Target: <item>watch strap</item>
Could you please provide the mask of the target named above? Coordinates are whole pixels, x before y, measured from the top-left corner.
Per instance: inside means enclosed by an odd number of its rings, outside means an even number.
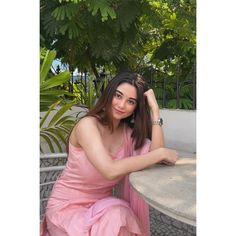
[[[159,120],[154,120],[152,121],[152,125],[157,125],[162,126],[163,124],[163,119],[161,118],[157,119]]]

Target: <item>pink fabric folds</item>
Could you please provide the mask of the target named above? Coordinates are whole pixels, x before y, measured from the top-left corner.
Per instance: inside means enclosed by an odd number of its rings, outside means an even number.
[[[150,236],[149,227],[149,208],[141,196],[139,196],[130,186],[128,174],[126,177],[110,181],[104,178],[89,161],[83,150],[70,145],[67,164],[62,174],[55,183],[47,204],[46,212],[41,224],[40,230],[41,236],[122,236],[130,235]],[[146,140],[144,146],[138,150],[134,150],[131,135],[131,129],[124,129],[124,144],[117,153],[113,156],[114,160],[129,158],[129,156],[143,154],[149,151],[150,141]],[[120,187],[120,198],[112,196],[112,188],[117,185]]]
[[[136,192],[135,191],[130,184],[129,179],[129,175],[128,175],[124,177],[124,178],[121,182],[119,187],[120,191],[120,197],[126,201],[129,202],[130,206],[138,218],[140,222],[143,227],[143,232],[142,236],[149,236],[150,234],[150,228],[149,211],[149,207],[147,203],[145,201],[142,196],[141,196]],[[148,152],[150,148],[150,147],[151,142],[147,138],[143,147],[137,150],[134,150],[131,138],[131,130],[127,130],[127,139],[126,148],[125,146],[127,156],[134,156],[144,154]]]
[[[108,197],[97,201],[93,206],[89,208],[85,215],[85,219],[84,231],[87,236],[92,235],[118,235],[121,227],[129,227],[130,224],[133,227],[129,229],[129,232],[133,232],[132,236],[137,234],[141,236],[141,232],[139,226],[134,219],[137,217],[129,210],[130,208],[129,204],[125,201],[114,197]],[[112,227],[108,227],[106,224],[108,221],[111,225],[112,223]],[[102,221],[98,220],[103,217]],[[119,215],[120,219],[116,219]],[[111,219],[115,219],[112,222]]]

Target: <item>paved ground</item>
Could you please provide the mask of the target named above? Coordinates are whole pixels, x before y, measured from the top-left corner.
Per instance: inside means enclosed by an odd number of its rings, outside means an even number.
[[[151,207],[150,208],[150,220],[151,236],[195,236],[196,234],[196,227],[183,223],[163,214]]]

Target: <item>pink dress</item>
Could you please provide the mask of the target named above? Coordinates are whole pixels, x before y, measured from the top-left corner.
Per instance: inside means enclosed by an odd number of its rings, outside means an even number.
[[[74,146],[69,143],[69,151],[68,160],[65,168],[61,175],[55,183],[48,202],[44,218],[41,224],[41,236],[117,236],[136,235],[149,236],[149,211],[148,206],[144,201],[137,193],[133,191],[129,184],[128,176],[111,181],[105,179],[88,160],[83,150]],[[150,143],[147,139],[145,144],[141,149],[134,151],[131,138],[131,129],[128,128],[124,133],[124,143],[113,157],[116,160],[148,152]],[[119,198],[112,196],[112,189],[116,184],[119,188]]]

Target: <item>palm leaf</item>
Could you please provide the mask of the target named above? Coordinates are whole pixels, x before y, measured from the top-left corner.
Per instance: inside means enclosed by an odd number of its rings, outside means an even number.
[[[60,140],[66,145],[66,143],[65,138],[66,140],[65,134],[68,134],[66,133],[59,128],[58,127],[56,128],[50,128],[46,129],[49,130],[47,131],[52,133],[59,138],[57,139]]]
[[[57,75],[47,80],[40,85],[40,90],[44,90],[58,86],[66,82],[70,79],[70,75],[69,71],[64,71]]]
[[[64,121],[69,119],[70,118],[72,117],[68,115],[69,116],[65,116],[58,120],[55,124],[55,126],[56,126],[63,123]]]
[[[72,126],[76,123],[75,122],[74,120],[67,120],[62,123],[63,127],[64,125],[68,125]]]
[[[46,132],[48,131],[44,132],[47,136],[48,134],[48,136],[53,142],[54,143],[55,143],[59,150],[59,152],[62,152],[62,150],[61,146],[59,142],[51,132]]]
[[[45,82],[46,77],[51,66],[54,59],[55,59],[56,55],[56,51],[54,50],[52,51],[48,51],[47,50],[46,55],[42,64],[40,71],[40,82],[41,84],[44,80]]]
[[[71,128],[68,128],[64,126],[61,126],[60,129],[67,134],[69,134],[71,130]]]
[[[54,153],[55,151],[51,141],[49,137],[48,139],[48,136],[41,132],[40,135],[43,139],[44,138],[47,143],[49,147],[51,152]]]
[[[52,110],[58,105],[59,105],[59,103],[63,100],[60,100],[50,106],[49,110],[48,110],[42,119],[40,123],[40,127],[42,127],[42,126],[49,115]]]
[[[56,96],[66,95],[71,96],[76,96],[71,93],[65,90],[42,90],[40,93],[40,97],[41,95],[45,96],[49,95]]]
[[[50,122],[48,126],[50,127],[51,126],[69,109],[75,104],[73,103],[69,103],[71,104],[67,104],[61,107],[53,117]]]

